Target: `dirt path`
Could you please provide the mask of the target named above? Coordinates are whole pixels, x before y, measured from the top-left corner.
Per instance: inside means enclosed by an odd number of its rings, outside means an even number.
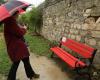
[[[72,80],[68,78],[66,73],[62,72],[60,68],[55,65],[53,61],[50,60],[45,57],[41,56],[43,57],[39,56],[41,57],[36,57],[35,55],[31,54],[30,59],[32,66],[34,69],[36,73],[40,74],[40,78],[38,79],[33,79],[36,80]],[[25,80],[30,80],[26,78],[28,77],[26,77],[25,72],[23,66],[23,64],[22,61],[18,69],[17,76],[18,80]]]

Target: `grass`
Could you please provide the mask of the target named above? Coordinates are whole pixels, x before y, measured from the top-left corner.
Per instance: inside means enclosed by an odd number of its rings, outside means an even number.
[[[0,74],[5,74],[6,75],[7,74],[11,64],[6,51],[5,43],[3,37],[0,36]]]
[[[3,25],[0,25],[0,32],[3,32]]]
[[[36,53],[34,54],[45,56],[43,55],[48,56],[50,55],[50,50],[49,43],[51,42],[47,40],[40,36],[33,36],[28,34],[25,36],[27,43],[28,41],[29,47],[31,52]]]

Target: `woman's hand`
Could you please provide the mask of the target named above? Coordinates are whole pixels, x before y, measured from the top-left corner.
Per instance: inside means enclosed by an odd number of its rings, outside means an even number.
[[[26,30],[28,29],[26,25],[25,24],[21,24],[21,26],[19,23],[19,27]]]
[[[27,30],[27,26],[24,25],[23,28]]]

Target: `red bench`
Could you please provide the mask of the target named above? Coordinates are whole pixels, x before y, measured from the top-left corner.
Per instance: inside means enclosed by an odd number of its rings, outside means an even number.
[[[78,42],[71,39],[67,39],[66,37],[63,37],[60,42],[60,45],[59,46],[55,46],[51,48],[50,48],[53,52],[52,56],[55,54],[65,62],[69,65],[70,68],[78,70],[79,69],[85,68],[86,67],[90,67],[92,64],[94,57],[96,53],[97,49],[95,49],[85,44],[81,43]],[[81,56],[76,57],[71,54],[61,47],[63,46],[71,50],[79,55]],[[88,64],[82,60],[81,59],[82,58],[85,60],[89,59],[88,60]]]

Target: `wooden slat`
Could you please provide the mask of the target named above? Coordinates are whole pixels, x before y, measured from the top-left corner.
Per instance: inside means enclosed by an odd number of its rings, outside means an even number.
[[[78,42],[71,39],[69,39],[70,41],[79,46],[87,50],[92,53],[93,53],[93,52],[95,49],[85,44],[81,43]]]
[[[62,46],[63,45],[74,51],[78,53],[85,58],[91,58],[92,57],[92,53],[94,49],[88,46],[82,44],[70,39],[67,39],[66,42],[62,42]]]
[[[86,64],[81,61],[79,61],[78,60],[78,59],[68,53],[62,49],[58,47],[55,47],[50,49],[63,60],[72,68],[75,68],[75,62],[78,61],[78,62],[78,65],[79,63],[81,67],[86,66]]]

